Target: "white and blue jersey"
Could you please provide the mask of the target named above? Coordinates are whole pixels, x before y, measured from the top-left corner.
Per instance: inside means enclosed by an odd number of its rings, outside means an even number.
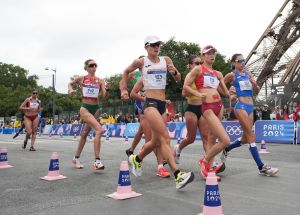
[[[241,73],[243,74],[238,73],[238,71],[234,71],[235,79],[233,83],[234,88],[235,86],[237,97],[252,97],[253,95],[253,88],[251,83],[249,79],[250,77],[250,75],[246,72]]]

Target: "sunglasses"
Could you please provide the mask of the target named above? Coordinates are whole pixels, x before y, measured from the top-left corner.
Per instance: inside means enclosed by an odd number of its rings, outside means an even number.
[[[193,64],[197,65],[201,65],[203,63],[199,61],[195,61],[197,62],[193,62]]]
[[[95,63],[91,63],[93,64],[88,64],[88,66],[86,67],[90,68],[97,67],[97,64]]]
[[[241,63],[245,63],[245,59],[239,59],[241,60],[237,60],[234,62]]]
[[[160,43],[155,43],[148,45],[153,48],[156,47],[158,47],[162,44]]]
[[[32,92],[32,94],[37,95],[39,93],[35,92]]]

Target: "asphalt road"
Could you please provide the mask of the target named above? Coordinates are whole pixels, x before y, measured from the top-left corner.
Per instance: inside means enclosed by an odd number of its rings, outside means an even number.
[[[205,182],[199,175],[198,159],[203,153],[201,142],[197,141],[183,151],[181,157],[182,161],[180,168],[185,171],[192,170],[195,174],[195,180],[180,191],[175,190],[174,177],[163,179],[156,176],[156,160],[153,154],[149,155],[144,161],[143,168],[143,175],[137,178],[131,174],[131,181],[133,190],[144,195],[133,199],[117,201],[107,197],[106,195],[116,191],[119,172],[120,162],[126,159],[125,151],[132,139],[129,139],[129,143],[125,143],[123,139],[113,137],[108,144],[103,137],[101,158],[107,168],[99,173],[94,173],[90,167],[93,162],[93,145],[91,141],[88,142],[82,154],[81,159],[86,168],[79,170],[74,169],[71,165],[71,160],[74,155],[78,140],[71,137],[52,137],[42,136],[37,139],[36,152],[21,149],[23,134],[14,141],[10,135],[0,135],[0,147],[7,147],[9,164],[15,167],[8,169],[0,169],[0,215],[35,214],[69,214],[73,215],[116,214],[162,214],[166,215],[199,214],[202,210],[204,196]],[[261,156],[267,163],[280,169],[277,177],[267,177],[258,175],[257,168],[248,151],[248,147],[244,146],[232,152],[227,160],[227,169],[222,174],[222,180],[219,184],[222,206],[225,215],[280,215],[284,214],[295,215],[300,215],[300,185],[299,181],[300,175],[300,146],[283,144],[268,144],[266,149],[272,153]],[[67,179],[49,182],[38,179],[47,174],[51,152],[58,151],[60,155],[60,173],[68,177]],[[172,141],[173,146],[177,141]]]

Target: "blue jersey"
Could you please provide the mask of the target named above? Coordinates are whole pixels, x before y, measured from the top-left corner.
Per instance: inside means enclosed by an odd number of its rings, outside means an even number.
[[[253,90],[252,85],[249,79],[250,77],[250,75],[246,72],[241,73],[243,74],[239,74],[236,70],[233,72],[235,76],[235,81],[234,79],[233,86],[235,87],[236,91],[237,97],[252,97],[253,95]]]

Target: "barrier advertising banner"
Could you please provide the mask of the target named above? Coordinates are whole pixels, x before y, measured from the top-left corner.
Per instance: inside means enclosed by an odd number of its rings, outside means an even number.
[[[222,121],[222,123],[226,131],[230,138],[231,142],[242,136],[242,134],[243,132],[239,122],[237,121]]]
[[[300,121],[298,121],[297,124],[297,143],[300,144]]]
[[[290,120],[272,120],[270,121],[260,120],[255,122],[255,126],[256,142],[261,142],[263,139],[265,142],[286,143],[293,143],[294,139],[294,121]]]

